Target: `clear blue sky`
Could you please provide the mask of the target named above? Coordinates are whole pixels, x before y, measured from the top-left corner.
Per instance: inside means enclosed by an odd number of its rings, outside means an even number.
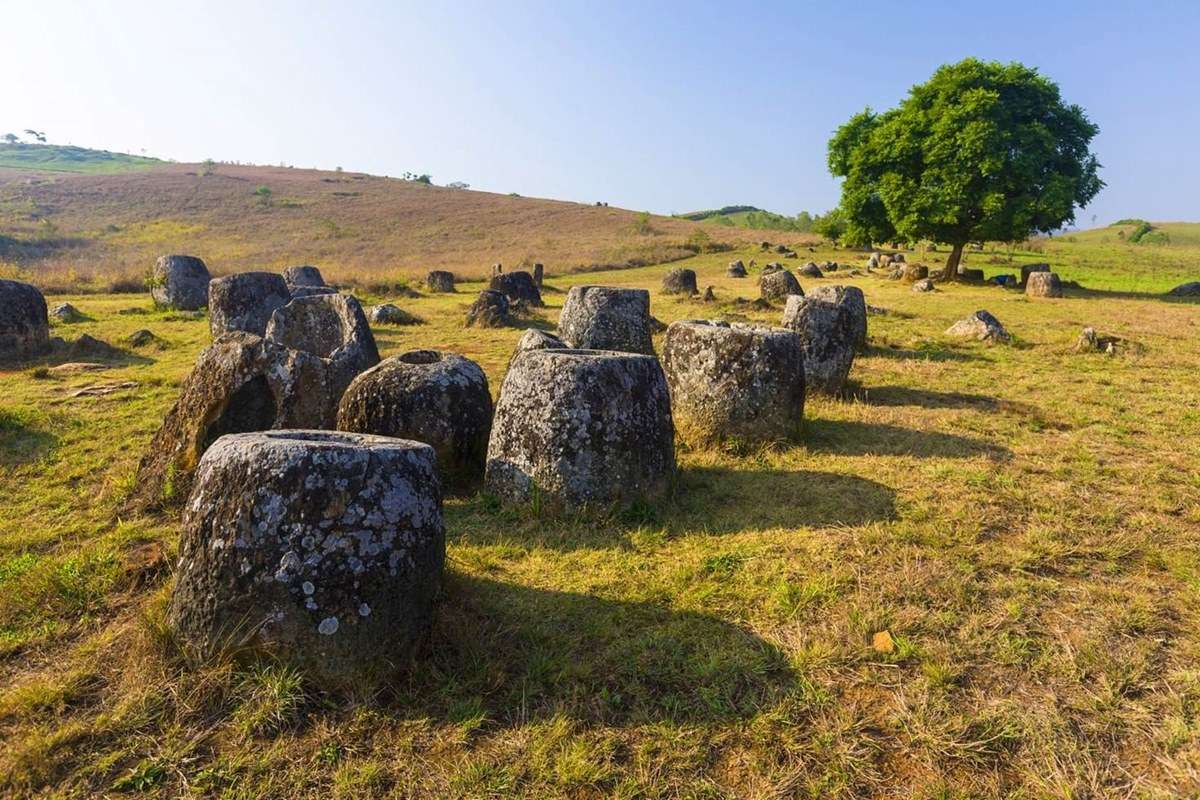
[[[1078,218],[1081,225],[1135,215],[1158,220],[1200,218],[1200,2],[976,3],[972,2],[704,3],[307,2],[303,0],[36,2],[7,3],[1,15],[7,72],[0,95],[0,132],[40,129],[54,141],[188,160],[224,160],[358,170],[381,174],[428,171],[439,184],[459,179],[482,189],[611,204],[666,213],[746,203],[790,214],[836,205],[839,188],[825,169],[825,142],[841,121],[866,106],[889,108],[942,63],[969,56],[1025,62],[1059,82],[1066,99],[1084,106],[1103,131],[1094,143],[1108,187]]]

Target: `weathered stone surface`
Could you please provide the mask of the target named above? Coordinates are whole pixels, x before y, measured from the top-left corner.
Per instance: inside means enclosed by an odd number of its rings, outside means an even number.
[[[503,292],[488,289],[482,291],[468,310],[466,318],[466,325],[486,328],[503,327],[511,322],[508,299]]]
[[[12,360],[29,358],[49,349],[49,323],[46,303],[41,291],[29,284],[0,278],[0,360]]]
[[[799,334],[804,357],[806,388],[809,393],[817,392],[832,395],[841,395],[853,362],[857,337],[856,324],[847,303],[837,303],[815,297],[788,297],[783,316],[783,326]]]
[[[867,266],[867,270],[878,268],[881,264],[881,256],[877,253],[872,253],[868,259]]]
[[[337,404],[348,381],[344,369],[334,369],[329,360],[309,352],[291,349],[253,334],[235,332],[220,336],[202,352],[139,465],[133,504],[142,507],[174,502],[187,495],[194,470],[205,450],[223,434],[286,428],[333,428]]]
[[[929,274],[927,266],[921,264],[905,263],[898,268],[899,274],[899,279],[905,282],[911,283],[928,278]]]
[[[290,430],[223,436],[204,454],[184,515],[177,577],[169,608],[169,621],[185,650],[201,659],[215,659],[240,646],[261,649],[303,670],[309,678],[330,689],[356,689],[385,680],[394,671],[408,665],[429,630],[444,569],[445,539],[440,488],[433,449],[423,443],[350,433]]]
[[[774,261],[766,263],[764,266],[761,273],[763,276],[785,270],[784,266],[779,261]]]
[[[503,274],[503,267],[502,263],[497,262],[492,265],[491,270],[491,275],[494,277]]]
[[[915,281],[912,285],[912,291],[920,293],[931,292],[935,291],[935,285],[933,281],[927,278]]]
[[[264,335],[272,315],[276,310],[292,301],[292,296],[282,275],[268,272],[244,272],[213,280],[209,286],[209,317],[211,334],[215,338],[223,333],[238,331]]]
[[[1026,264],[1021,266],[1021,274],[1020,283],[1022,287],[1026,286],[1028,281],[1029,275],[1036,272],[1050,272],[1050,267],[1048,263],[1036,263],[1034,264]]]
[[[970,316],[957,322],[946,331],[947,334],[960,337],[992,342],[1007,342],[1011,338],[1009,334],[995,317],[985,310],[979,310]]]
[[[426,278],[426,286],[428,291],[436,293],[448,293],[456,291],[454,274],[450,272],[442,270],[435,270],[429,272]]]
[[[301,286],[312,287],[323,287],[327,285],[317,267],[308,265],[287,267],[283,272],[283,276],[290,289]]]
[[[289,291],[292,299],[324,295],[337,294],[338,290],[334,287],[324,286],[289,285]]]
[[[814,288],[807,295],[843,306],[845,312],[850,316],[855,338],[855,347],[858,352],[865,351],[868,331],[867,309],[863,292],[859,287],[851,285],[830,285]]]
[[[162,307],[177,310],[195,310],[205,307],[209,302],[208,296],[211,277],[206,265],[200,258],[186,255],[165,255],[158,258],[152,272],[150,281],[152,298],[156,304]]]
[[[478,364],[460,355],[427,350],[416,350],[389,358],[359,375],[345,392],[338,408],[337,429],[420,441],[431,445],[436,452],[439,473],[448,489],[469,489],[482,479],[492,418],[493,406],[486,376]]]
[[[702,301],[706,303],[711,303],[716,302],[716,297],[714,287],[710,285],[711,286],[707,286],[703,294]]]
[[[785,268],[771,272],[764,271],[759,280],[760,295],[763,300],[770,302],[785,302],[789,296],[803,296],[804,292],[794,275]]]
[[[905,255],[902,253],[896,253],[891,256],[892,262],[895,263],[905,263],[906,261]]]
[[[422,320],[414,315],[390,303],[372,306],[368,313],[368,320],[374,324],[405,325],[421,324]]]
[[[968,268],[960,266],[958,269],[958,275],[961,281],[971,283],[982,283],[986,277],[983,269],[978,269]]]
[[[641,498],[654,498],[667,490],[675,473],[674,434],[669,395],[663,371],[654,357],[639,354],[569,349],[545,349],[522,352],[513,361],[503,383],[494,416],[487,460],[486,483],[493,492],[511,501],[527,501],[535,496],[555,506],[574,508],[586,505],[626,504]]]
[[[756,326],[707,321],[677,321],[668,328],[663,350],[663,365],[671,396],[673,420],[682,439],[699,445],[733,438],[747,442],[767,442],[796,438],[802,423],[805,389],[805,373],[800,339],[793,331]]]
[[[1101,335],[1092,327],[1085,327],[1077,341],[1075,348],[1076,352],[1102,352],[1112,355],[1117,353],[1122,340],[1118,337]]]
[[[499,274],[493,277],[489,285],[490,289],[502,292],[510,302],[520,302],[530,307],[540,307],[544,306],[538,287],[530,273],[525,271],[516,271],[509,273]]]
[[[131,346],[137,348],[148,346],[152,344],[156,345],[161,349],[166,348],[166,342],[147,329],[140,329],[130,334],[126,341]]]
[[[532,274],[534,282],[539,288],[542,287],[544,278],[544,265],[541,263],[535,263],[533,266]]]
[[[513,354],[513,359],[520,353],[531,350],[548,349],[565,349],[569,346],[557,336],[540,330],[531,328],[526,330],[519,339]]]
[[[50,311],[49,316],[53,317],[60,322],[68,324],[82,321],[86,318],[76,307],[69,303],[60,303]]]
[[[1060,279],[1056,273],[1038,271],[1029,273],[1026,285],[1026,295],[1032,297],[1058,298],[1064,296]]]
[[[664,276],[661,289],[663,294],[682,294],[691,295],[698,293],[696,274],[692,269],[672,269]]]
[[[747,277],[747,271],[744,263],[740,260],[735,260],[728,265],[727,274],[731,277]]]
[[[799,270],[800,274],[807,277],[817,278],[821,278],[824,276],[822,271],[818,265],[814,262],[808,262]]]
[[[654,354],[650,326],[650,298],[648,290],[592,286],[572,286],[562,307],[558,328],[559,337],[571,348],[605,350]]]

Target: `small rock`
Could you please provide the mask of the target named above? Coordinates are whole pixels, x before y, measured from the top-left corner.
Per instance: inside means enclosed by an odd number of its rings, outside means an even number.
[[[823,273],[819,266],[814,262],[807,262],[798,272],[805,277],[820,278],[824,277]]]
[[[75,323],[87,319],[76,307],[69,303],[60,303],[49,314],[62,323]]]
[[[1058,298],[1063,296],[1062,284],[1058,275],[1052,272],[1037,271],[1029,273],[1026,285],[1026,295],[1030,297]]]
[[[466,318],[466,325],[470,327],[496,328],[508,325],[511,321],[509,302],[506,296],[503,292],[488,289],[482,291],[468,310]]]
[[[136,348],[144,347],[153,344],[157,344],[161,349],[166,343],[148,329],[140,329],[129,335],[126,341],[129,345]]]
[[[945,331],[949,335],[991,342],[1007,342],[1011,340],[1011,336],[997,319],[985,310],[979,310],[970,316],[957,322]]]
[[[368,313],[368,319],[371,323],[395,325],[411,325],[422,324],[423,320],[408,312],[392,304],[386,303],[372,307]]]
[[[452,272],[441,270],[435,270],[428,273],[426,280],[426,286],[428,290],[433,293],[451,293],[456,291],[455,282],[455,278]]]
[[[727,274],[730,277],[747,277],[747,271],[744,263],[740,260],[735,260],[728,265]]]
[[[538,287],[531,274],[525,271],[515,271],[510,273],[497,274],[490,280],[489,289],[503,293],[510,302],[520,302],[529,307],[537,308],[544,305]]]
[[[707,286],[703,296],[703,302],[709,303],[716,302],[716,298],[713,286]]]
[[[1050,267],[1048,263],[1038,263],[1034,264],[1021,265],[1021,274],[1020,283],[1022,287],[1026,286],[1030,274],[1037,272],[1050,272]]]
[[[912,291],[921,293],[926,292],[931,292],[935,291],[935,286],[932,280],[928,278],[924,278],[913,283],[912,287]]]

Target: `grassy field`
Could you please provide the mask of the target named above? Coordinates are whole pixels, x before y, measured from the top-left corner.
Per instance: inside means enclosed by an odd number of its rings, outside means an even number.
[[[163,623],[177,541],[175,519],[120,514],[138,459],[208,335],[206,323],[152,310],[145,296],[69,296],[91,320],[55,329],[68,340],[86,332],[118,345],[134,330],[148,327],[164,341],[95,372],[61,372],[50,360],[1,374],[0,378],[0,795],[207,797],[498,797],[753,798],[820,797],[1170,797],[1200,794],[1200,410],[1196,402],[1200,306],[1129,292],[1171,283],[1159,273],[1136,279],[1142,248],[1098,263],[1054,242],[1044,255],[1090,289],[1039,302],[1000,288],[956,286],[925,296],[875,276],[851,278],[886,315],[871,316],[870,351],[855,361],[849,398],[810,400],[802,443],[758,452],[681,451],[678,493],[657,506],[610,518],[545,518],[477,496],[447,502],[448,572],[444,600],[428,650],[415,671],[378,697],[326,698],[279,665],[218,664],[192,671],[182,662]],[[688,261],[719,297],[715,305],[657,294],[664,266],[555,278],[534,324],[553,326],[567,286],[579,282],[652,288],[652,313],[664,320],[718,316],[777,324],[780,315],[733,302],[757,296],[753,280],[724,277],[725,253]],[[425,346],[461,352],[481,362],[496,392],[520,328],[481,332],[461,327],[471,287],[458,294],[395,300],[428,324],[375,331],[384,355]],[[963,343],[942,334],[952,322],[981,307],[994,312],[1016,337],[1010,347]],[[1089,324],[1129,342],[1119,356],[1073,353],[1074,338]],[[1076,245],[1109,254],[1111,243],[1080,236]]]
[[[610,207],[448,188],[367,174],[237,165],[161,164],[153,168],[105,175],[70,174],[0,168],[0,277],[16,276],[57,294],[138,286],[160,254],[178,252],[201,255],[214,275],[316,262],[330,278],[362,286],[399,281],[447,268],[465,276],[483,277],[496,260],[510,267],[540,261],[551,274],[663,262],[692,255],[698,235],[710,243],[746,243],[755,233]]]
[[[166,163],[158,159],[70,146],[30,144],[6,144],[0,144],[0,167],[38,171],[95,174],[109,174],[162,166]]]

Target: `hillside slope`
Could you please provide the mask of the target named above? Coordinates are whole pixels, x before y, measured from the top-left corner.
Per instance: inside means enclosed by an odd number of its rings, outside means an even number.
[[[688,255],[698,231],[715,242],[742,242],[750,233],[666,217],[643,217],[629,210],[440,187],[371,175],[285,168],[218,165],[212,173],[196,165],[164,164],[147,169],[110,175],[73,175],[0,169],[0,263],[51,289],[65,279],[101,286],[143,275],[160,252],[184,252],[202,256],[215,273],[276,268],[295,263],[316,263],[335,279],[362,280],[422,275],[431,268],[450,269],[467,276],[480,276],[497,260],[510,267],[525,261],[541,261],[551,273],[660,262]]]
[[[142,169],[163,165],[167,163],[158,159],[121,153],[71,146],[20,143],[12,144],[0,144],[0,167],[5,167],[54,172],[87,173],[111,173]]]

